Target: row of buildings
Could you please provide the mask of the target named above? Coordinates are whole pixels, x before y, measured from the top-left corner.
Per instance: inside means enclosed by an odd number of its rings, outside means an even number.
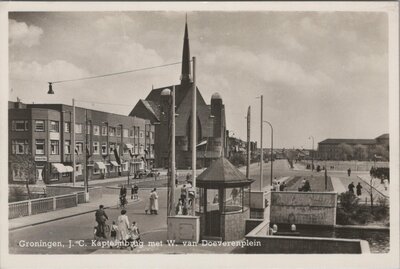
[[[42,180],[47,184],[51,183],[72,182],[72,170],[75,169],[77,181],[87,178],[88,180],[130,175],[141,169],[156,167],[168,167],[170,148],[171,99],[170,90],[175,87],[176,104],[175,108],[176,118],[176,165],[179,169],[191,167],[191,146],[196,143],[198,166],[207,166],[214,160],[227,155],[227,135],[224,103],[218,92],[212,95],[210,104],[206,103],[197,87],[197,141],[191,141],[191,121],[193,84],[188,32],[188,27],[186,22],[183,46],[182,61],[182,70],[179,84],[152,89],[146,98],[139,100],[128,115],[121,115],[77,107],[75,109],[75,123],[73,127],[73,107],[62,104],[24,104],[20,102],[9,102],[9,182],[13,183],[26,180],[24,174],[14,156],[30,156],[35,160],[36,180]],[[73,155],[75,153],[76,167],[72,167]],[[76,148],[72,149],[74,133]]]
[[[148,120],[77,107],[75,109],[75,127],[73,124],[72,107],[64,104],[24,104],[20,102],[9,102],[9,173],[11,182],[25,181],[24,176],[17,164],[13,163],[13,155],[20,155],[32,156],[35,163],[37,180],[42,180],[46,183],[72,182],[72,157],[74,153],[76,160],[76,180],[83,180],[86,176],[90,180],[132,174],[146,166],[152,166],[154,162],[154,127]],[[75,148],[72,147],[75,132]]]
[[[379,156],[381,155],[385,155],[389,153],[389,134],[387,133],[379,136],[374,139],[326,139],[318,143],[318,150],[316,153],[316,157],[323,160],[343,160],[343,145],[347,145],[348,149],[347,155],[353,155],[351,156],[353,159],[366,160],[371,160],[378,156],[382,157],[386,159],[386,156]],[[357,153],[357,148],[362,149],[363,153],[361,154]]]

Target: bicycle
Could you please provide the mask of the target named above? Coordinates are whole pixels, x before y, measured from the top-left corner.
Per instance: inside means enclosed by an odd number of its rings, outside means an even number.
[[[104,226],[104,234],[105,238],[109,238],[110,237],[111,229],[109,224],[105,223]],[[93,232],[95,241],[96,240],[100,239],[103,237],[99,237],[98,234],[98,225],[94,227],[94,231]]]
[[[128,202],[125,196],[120,196],[118,199],[118,208],[123,209],[125,209],[127,204],[128,204]]]

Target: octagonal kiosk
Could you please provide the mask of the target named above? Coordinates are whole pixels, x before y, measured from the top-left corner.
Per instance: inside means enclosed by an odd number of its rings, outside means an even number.
[[[245,234],[245,223],[249,216],[249,197],[244,193],[250,193],[249,189],[253,181],[249,179],[225,158],[221,158],[212,162],[208,169],[207,169],[197,177],[197,186],[199,189],[199,204],[200,226],[200,235],[202,240],[214,240],[231,241],[244,238]]]

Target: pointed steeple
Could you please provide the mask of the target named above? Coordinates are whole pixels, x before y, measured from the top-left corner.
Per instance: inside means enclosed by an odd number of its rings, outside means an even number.
[[[191,82],[191,65],[190,58],[189,39],[188,35],[187,18],[187,14],[186,16],[185,29],[184,40],[183,49],[182,60],[182,64],[181,81],[181,85],[186,84]]]

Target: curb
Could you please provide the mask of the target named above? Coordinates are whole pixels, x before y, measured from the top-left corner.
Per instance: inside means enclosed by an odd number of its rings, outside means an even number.
[[[70,215],[58,217],[56,218],[38,222],[32,224],[28,224],[16,227],[10,228],[9,227],[8,231],[13,231],[24,228],[38,225],[55,221],[67,218],[73,217],[90,213],[94,212],[98,209],[92,209],[90,210],[81,212]],[[109,209],[115,206],[119,206],[117,205],[109,205],[111,206],[106,206],[103,208],[108,209]],[[134,202],[135,204],[143,200],[139,199],[138,200]]]

